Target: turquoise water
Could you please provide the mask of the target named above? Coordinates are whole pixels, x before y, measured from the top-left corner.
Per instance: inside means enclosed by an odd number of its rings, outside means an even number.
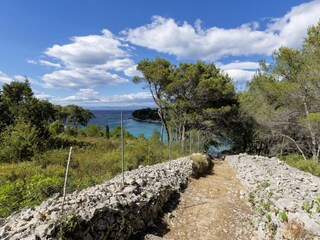
[[[124,129],[129,132],[135,136],[138,136],[143,133],[146,138],[150,138],[155,130],[160,131],[161,129],[161,124],[156,123],[152,123],[137,121],[133,120],[131,115],[133,111],[131,110],[124,110],[123,113],[123,117]],[[98,124],[101,128],[105,128],[106,124],[108,124],[110,129],[111,130],[117,126],[120,126],[121,112],[121,110],[91,110],[91,111],[95,116],[95,118],[91,119],[88,124]]]

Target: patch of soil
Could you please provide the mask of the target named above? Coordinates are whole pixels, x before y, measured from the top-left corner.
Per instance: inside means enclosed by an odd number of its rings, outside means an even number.
[[[240,190],[244,188],[236,177],[235,171],[227,162],[215,160],[214,171],[211,175],[198,179],[192,179],[188,185],[187,189],[178,196],[178,204],[176,208],[164,214],[161,227],[157,224],[159,232],[153,234],[163,237],[164,239],[179,240],[193,239],[202,240],[215,240],[232,240],[251,239],[253,230],[252,222],[253,218],[253,213],[251,207],[245,199],[241,199],[239,194]]]

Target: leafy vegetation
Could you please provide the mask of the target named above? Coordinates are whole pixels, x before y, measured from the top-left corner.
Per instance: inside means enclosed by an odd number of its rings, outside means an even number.
[[[298,154],[292,154],[294,155],[289,155],[282,158],[287,164],[291,166],[299,169],[306,172],[309,172],[316,176],[320,177],[320,164],[316,161],[314,159],[306,160],[300,155]]]
[[[239,132],[242,126],[239,116],[237,95],[231,78],[213,64],[208,64],[203,62],[191,63],[182,63],[178,66],[175,66],[165,59],[157,58],[154,60],[144,59],[138,63],[137,69],[141,71],[143,75],[142,77],[136,77],[132,80],[137,83],[144,82],[149,89],[154,100],[158,108],[159,115],[167,135],[168,142],[174,141],[179,142],[183,148],[188,136],[194,131],[198,132],[206,144],[219,143],[228,139],[233,142],[234,146],[238,146],[242,145],[242,139],[234,136],[239,136]]]
[[[252,80],[248,85],[248,89],[240,95],[241,111],[248,116],[247,120],[253,126],[254,134],[249,145],[247,150],[255,153],[267,155],[282,155],[284,156],[295,153],[299,153],[306,160],[311,158],[319,162],[320,121],[319,88],[320,80],[319,76],[320,62],[320,22],[315,26],[311,26],[300,50],[282,47],[274,53],[274,63],[269,65],[262,61],[260,62],[261,68],[255,75]]]

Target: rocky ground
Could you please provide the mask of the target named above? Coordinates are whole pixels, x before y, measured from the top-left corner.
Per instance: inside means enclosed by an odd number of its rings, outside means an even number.
[[[320,239],[320,178],[314,176],[309,173],[304,172],[289,166],[282,161],[276,158],[270,158],[243,154],[241,155],[230,156],[225,159],[236,168],[237,176],[247,188],[247,191],[241,191],[242,198],[246,199],[251,203],[256,215],[256,220],[254,221],[255,229],[255,235],[257,239]]]

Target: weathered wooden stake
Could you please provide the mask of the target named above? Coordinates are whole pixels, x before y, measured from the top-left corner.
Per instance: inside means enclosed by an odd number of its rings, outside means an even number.
[[[71,145],[69,152],[69,154],[67,164],[65,176],[64,183],[63,195],[62,210],[64,209],[64,205],[65,201],[66,191],[68,176],[70,162],[71,158],[72,151],[72,147]]]
[[[123,113],[121,110],[121,138],[122,154],[122,186],[124,186],[124,131],[123,127],[124,129],[123,124]]]

